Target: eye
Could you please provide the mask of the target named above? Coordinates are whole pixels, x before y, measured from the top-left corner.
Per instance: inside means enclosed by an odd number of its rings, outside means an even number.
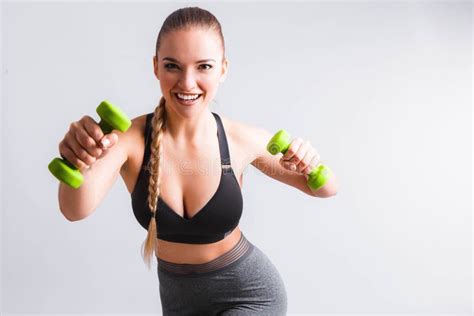
[[[169,64],[165,64],[164,67],[166,69],[171,69],[175,68],[172,66],[176,66],[177,68],[177,65],[172,63],[167,63]]]
[[[210,69],[213,67],[211,65],[207,64],[203,64],[199,66],[207,66],[210,68],[203,68],[206,70]]]

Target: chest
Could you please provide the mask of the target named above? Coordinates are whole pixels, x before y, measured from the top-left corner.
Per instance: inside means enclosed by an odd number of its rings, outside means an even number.
[[[212,198],[218,189],[221,181],[222,171],[220,148],[217,137],[203,144],[198,148],[179,148],[163,140],[160,176],[160,198],[178,215],[185,218],[194,218]],[[251,163],[249,154],[244,147],[231,137],[227,136],[231,165],[238,184],[242,189],[244,169]],[[127,186],[131,192],[138,177],[144,156],[144,140],[142,145],[129,160],[128,172],[124,177],[125,182],[129,181]]]
[[[160,198],[176,213],[181,217],[192,218],[204,208],[217,192],[221,183],[222,177],[222,168],[221,157],[217,139],[216,141],[203,144],[202,148],[189,149],[187,150],[164,144],[163,149],[163,154],[162,167],[160,175]],[[242,166],[238,166],[238,161],[243,159],[243,153],[233,144],[233,149],[231,157],[231,164],[240,187],[242,187]]]

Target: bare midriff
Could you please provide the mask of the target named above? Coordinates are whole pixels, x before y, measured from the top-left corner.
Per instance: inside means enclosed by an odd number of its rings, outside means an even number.
[[[241,235],[240,228],[237,226],[231,233],[222,240],[209,244],[190,244],[171,242],[159,239],[157,239],[157,245],[155,252],[160,259],[174,263],[179,263],[198,264],[210,262],[229,251],[239,242]]]

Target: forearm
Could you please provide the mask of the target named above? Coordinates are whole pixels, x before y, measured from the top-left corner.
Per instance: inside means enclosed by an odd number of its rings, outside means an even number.
[[[90,181],[90,169],[84,169],[80,171],[85,180],[79,188],[75,189],[61,182],[60,181],[58,192],[58,198],[60,210],[65,217],[70,221],[74,221],[82,219],[88,216],[93,210],[95,206],[95,190],[93,181]]]

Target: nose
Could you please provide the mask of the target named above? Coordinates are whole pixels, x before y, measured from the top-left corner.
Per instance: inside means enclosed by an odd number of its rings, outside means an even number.
[[[181,90],[185,91],[193,91],[196,85],[196,80],[195,75],[192,70],[188,69],[188,70],[182,72],[182,75],[180,76],[178,85]]]

